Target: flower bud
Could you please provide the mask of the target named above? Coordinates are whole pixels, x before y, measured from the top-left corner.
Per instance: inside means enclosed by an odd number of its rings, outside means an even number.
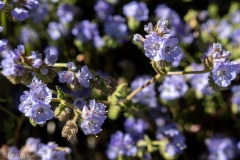
[[[57,107],[54,111],[54,117],[59,119],[59,121],[64,121],[70,116],[71,112],[71,110],[70,109],[66,107],[67,108],[62,109],[62,107],[58,106],[60,107]]]
[[[69,122],[68,120],[63,128],[62,133],[62,137],[66,137],[68,140],[69,141],[73,139],[76,135],[78,132],[78,127],[76,123],[77,122],[72,121],[74,120],[69,120]]]

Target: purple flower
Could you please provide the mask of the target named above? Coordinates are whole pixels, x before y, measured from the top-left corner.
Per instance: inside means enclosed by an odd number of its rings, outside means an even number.
[[[76,24],[72,30],[72,34],[75,36],[84,43],[85,43],[93,39],[93,37],[97,34],[95,33],[99,34],[98,33],[97,27],[98,28],[97,24],[93,23],[91,23],[91,22],[87,20],[83,20],[80,24],[79,22],[77,25]]]
[[[155,11],[157,17],[162,19],[165,20],[169,20],[171,24],[171,33],[172,35],[178,37],[181,42],[189,44],[190,43],[193,41],[193,34],[192,36],[190,27],[183,22],[178,14],[173,10],[165,5],[158,5]]]
[[[113,10],[113,8],[111,4],[104,0],[97,0],[94,6],[95,12],[96,12],[96,16],[101,20],[105,20],[106,19],[108,15],[112,14]]]
[[[143,89],[136,95],[132,98],[133,103],[137,103],[137,102],[148,106],[152,108],[155,108],[157,106],[157,102],[155,88],[155,83],[153,83]],[[132,81],[131,85],[131,89],[132,91],[139,87],[143,85],[148,81],[150,80],[150,76],[144,75],[145,76],[138,77]]]
[[[182,55],[182,51],[180,47],[176,44],[178,44],[178,42],[177,38],[165,38],[158,36],[156,32],[153,32],[146,36],[146,40],[143,43],[144,48],[145,50],[145,54],[148,58],[152,58],[155,61],[164,60],[168,62],[174,62],[176,58]]]
[[[91,100],[89,104],[89,107],[85,105],[82,110],[82,116],[84,119],[81,123],[81,127],[85,135],[94,134],[96,135],[97,134],[101,131],[101,125],[105,122],[103,121],[107,118],[105,114],[108,113],[105,111],[106,107],[105,105],[101,103],[97,103],[95,100]]]
[[[52,151],[52,147],[51,149],[50,146],[43,144],[39,144],[39,148],[36,154],[40,156],[42,160],[49,160],[51,156]]]
[[[104,28],[105,33],[110,36],[114,38],[120,43],[122,43],[127,40],[128,33],[128,29],[126,24],[124,23],[125,21],[125,19],[119,15],[114,15],[116,16],[108,16],[107,20],[105,21]]]
[[[22,65],[18,64],[15,63],[13,58],[9,57],[10,58],[5,58],[5,59],[1,61],[2,69],[3,67],[2,74],[5,76],[11,76],[9,75],[17,76],[21,76],[23,73],[25,69]]]
[[[240,45],[240,28],[238,28],[232,33],[231,37],[232,39],[232,43],[237,46]]]
[[[162,59],[168,62],[173,62],[176,58],[177,57],[181,55],[182,54],[182,50],[181,49],[178,45],[177,46],[178,42],[177,38],[170,38],[168,39],[164,39],[161,47],[161,52],[162,56],[161,54]]]
[[[32,66],[35,68],[39,68],[42,64],[42,58],[41,54],[40,54],[36,51],[32,51],[31,54],[30,58],[29,56],[28,58],[32,59],[33,63]]]
[[[165,152],[170,156],[172,157],[176,155],[176,154],[180,154],[182,153],[185,148],[186,150],[185,138],[182,134],[178,134],[178,135],[173,137],[172,141],[167,144],[165,148]]]
[[[41,81],[34,77],[31,84],[27,86],[31,89],[29,91],[25,91],[23,95],[20,98],[21,104],[20,102],[19,109],[20,111],[26,115],[24,116],[30,117],[36,121],[36,123],[40,124],[44,124],[47,120],[49,120],[53,118],[53,111],[51,110],[51,106],[48,104],[51,102],[52,98],[52,93],[50,89]]]
[[[58,57],[58,51],[57,47],[53,46],[49,46],[47,47],[46,47],[44,51],[45,57],[44,61],[45,63],[46,64],[50,66],[55,65],[53,64],[57,61]]]
[[[82,67],[81,70],[79,70],[77,74],[77,78],[79,83],[86,88],[88,88],[90,85],[90,79],[94,78],[93,77],[93,74],[90,72],[89,71],[87,66],[86,65]]]
[[[145,55],[149,58],[155,58],[156,60],[157,61],[161,59],[162,58],[161,56],[161,52],[162,38],[155,33],[153,33],[149,35],[146,38],[146,39],[143,44],[145,52]]]
[[[21,104],[20,102],[18,109],[20,109],[18,110],[25,114],[26,118],[27,117],[31,116],[32,108],[32,107],[34,103],[33,100],[32,102],[29,96],[30,95],[28,91],[23,92],[25,93],[20,97]]]
[[[11,15],[15,18],[20,21],[23,21],[29,17],[28,11],[23,8],[14,8],[16,9],[12,10]]]
[[[36,9],[39,5],[39,4],[38,0],[26,0],[26,7],[31,10],[32,9]]]
[[[29,27],[23,27],[20,34],[19,38],[21,43],[25,44],[28,43],[36,41],[38,38],[38,33],[37,35],[36,31]]]
[[[0,10],[1,10],[5,7],[5,3],[1,0],[0,3]]]
[[[39,23],[43,21],[45,18],[46,20],[46,18],[49,13],[49,4],[45,3],[40,5],[35,9],[30,11],[30,16],[33,20],[34,23]]]
[[[205,142],[205,143],[207,146],[209,153],[208,158],[209,160],[222,159],[233,159],[238,155],[238,151],[236,143],[234,142],[232,138],[221,136],[223,135],[215,135],[211,137],[206,139]]]
[[[20,152],[17,147],[13,146],[10,146],[8,149],[8,151],[7,156],[8,160],[20,160]]]
[[[219,37],[219,38],[223,39],[228,38],[231,36],[232,28],[232,27],[227,21],[223,20],[222,20],[220,24],[217,26],[216,30]]]
[[[123,8],[123,14],[128,17],[132,17],[137,20],[140,21],[146,21],[148,19],[148,15],[149,11],[145,3],[143,2],[136,3],[138,2],[134,1],[131,1],[133,2],[129,2],[129,3],[124,5]]]
[[[70,70],[75,71],[77,68],[75,64],[73,63],[75,62],[68,62],[67,64],[68,70]]]
[[[189,77],[191,85],[196,91],[201,93],[207,95],[214,93],[214,92],[210,86],[209,85],[208,79],[209,73],[202,73],[204,74],[199,74],[191,75],[191,77]],[[191,65],[191,68],[194,70],[199,70],[199,71],[204,69],[204,66],[202,65],[198,65],[194,63],[194,64]]]
[[[0,52],[4,51],[6,49],[8,42],[6,39],[1,39],[0,42]]]
[[[87,105],[87,101],[82,98],[77,98],[76,100],[75,98],[73,105],[77,107],[78,109],[82,110],[85,105]]]
[[[38,103],[37,103],[32,106],[32,110],[31,115],[30,117],[34,119],[36,122],[36,123],[40,124],[44,124],[47,120],[49,120],[53,118],[53,110],[51,110],[51,106],[49,104],[45,104],[40,102]]]
[[[145,121],[141,119],[127,118],[124,123],[124,126],[127,133],[130,134],[133,139],[136,140],[142,139],[144,136],[144,131],[147,129],[148,125],[146,121],[145,123]]]
[[[167,20],[167,19],[170,20],[171,24],[176,25],[180,23],[181,21],[181,20],[179,16],[175,11],[163,4],[164,5],[158,5],[155,10],[155,13],[157,17],[162,19]]]
[[[238,11],[233,12],[231,16],[231,23],[234,24],[239,24],[240,22],[240,10],[236,10]]]
[[[51,38],[51,39],[56,40],[57,40],[61,37],[64,30],[62,24],[60,23],[55,22],[51,22],[48,24],[48,28],[47,31],[49,35]]]
[[[232,64],[230,63],[219,63],[221,64],[217,64],[212,71],[212,77],[215,83],[220,86],[222,87],[226,87],[229,86],[232,80],[235,79],[236,75],[236,73]]]
[[[204,23],[202,23],[200,28],[201,32],[208,34],[214,33],[213,32],[216,28],[217,27],[217,23],[215,19],[209,19]]]
[[[3,27],[1,25],[0,28],[0,33],[3,31]]]
[[[38,147],[40,143],[40,139],[36,138],[29,137],[26,141],[24,148],[24,152],[25,151],[29,153],[36,153],[38,151]]]
[[[98,29],[98,25],[87,20],[83,20],[83,21],[75,25],[72,30],[72,34],[79,40],[83,43],[86,43],[92,40],[94,41],[94,46],[98,48],[103,46],[103,41],[101,37],[99,35]]]
[[[65,83],[70,84],[74,81],[74,73],[71,71],[59,71],[58,74],[59,78],[59,82],[61,83]]]
[[[97,103],[95,100],[91,100],[89,104],[89,107],[85,106],[83,107],[82,112],[82,117],[85,119],[91,118],[94,119],[98,119],[99,121],[103,121],[104,123],[104,120],[108,117],[104,114],[108,113],[105,111],[106,107],[105,105],[101,103]]]
[[[103,121],[99,119],[93,118],[88,118],[84,119],[81,123],[80,127],[81,127],[85,135],[89,135],[93,134],[95,135],[101,132],[102,128],[101,130],[101,125],[102,125],[104,121]]]
[[[160,97],[165,100],[173,100],[182,96],[186,93],[188,89],[188,85],[186,84],[183,76],[175,75],[173,76],[167,76],[164,80],[164,82],[160,85],[158,89],[160,93]]]
[[[73,19],[75,12],[76,14],[77,8],[75,6],[68,4],[61,4],[58,8],[57,13],[58,19],[59,17],[60,22],[65,23],[71,22]]]
[[[205,56],[210,57],[208,56],[212,56],[214,60],[214,64],[215,66],[219,63],[221,63],[227,61],[228,59],[231,55],[231,53],[225,50],[223,50],[222,45],[219,43],[213,43],[212,46],[210,46],[207,53],[205,53]]]
[[[52,98],[52,92],[48,87],[40,86],[42,87],[38,87],[31,91],[30,94],[31,100],[35,102],[36,103],[40,103],[49,104],[51,102]]]
[[[110,159],[116,159],[118,156],[119,155],[131,156],[137,153],[137,147],[136,147],[132,138],[129,134],[124,134],[120,131],[118,131],[112,135],[111,136],[110,142],[108,146],[107,153],[107,157]]]

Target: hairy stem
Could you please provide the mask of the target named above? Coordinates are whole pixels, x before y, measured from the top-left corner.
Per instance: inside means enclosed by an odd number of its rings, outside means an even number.
[[[76,107],[70,103],[64,100],[63,100],[56,98],[52,98],[52,100],[50,101],[54,102],[58,102],[69,107],[70,108],[74,110],[79,114],[81,114],[81,111]]]
[[[67,68],[67,63],[56,63],[52,66],[57,68],[58,67],[62,67]]]
[[[140,87],[139,87],[133,91],[126,97],[126,101],[129,101],[137,94],[142,90],[148,86],[153,83],[161,77],[161,75],[159,74],[156,75],[151,79],[143,85]],[[209,72],[208,70],[202,70],[200,71],[180,71],[168,72],[164,75],[176,75],[191,74],[201,74]]]

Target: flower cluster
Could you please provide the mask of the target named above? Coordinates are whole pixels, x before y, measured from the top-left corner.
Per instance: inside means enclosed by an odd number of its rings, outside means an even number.
[[[67,83],[70,87],[71,89],[76,90],[80,87],[80,85],[86,88],[88,88],[90,85],[90,81],[94,76],[88,69],[87,65],[86,65],[81,68],[82,69],[77,71],[77,68],[73,62],[69,62],[67,63],[68,71],[59,71],[58,74],[59,78],[59,82],[63,83]]]
[[[47,122],[45,121],[52,119],[53,117],[53,111],[51,108],[50,101],[51,103],[52,97],[52,91],[41,81],[34,77],[31,84],[27,86],[31,89],[29,91],[25,91],[23,95],[20,98],[21,104],[20,102],[19,109],[20,111],[25,114],[26,117],[30,117],[32,119],[38,124],[43,124]]]
[[[125,123],[124,121],[124,126],[126,133],[127,133],[132,137],[134,141],[138,141],[139,139],[143,139],[145,131],[148,127],[148,123],[145,121],[141,119],[131,118],[126,118]]]
[[[19,21],[23,21],[27,19],[28,17],[29,19],[29,10],[32,10],[37,8],[39,4],[38,0],[27,0],[25,1],[11,1],[11,3],[6,5],[6,3],[1,1],[0,4],[0,10],[4,8],[6,8],[6,11],[8,11],[10,6],[11,13],[11,16],[15,19],[17,19]]]
[[[160,93],[160,97],[165,100],[173,100],[177,98],[182,97],[188,90],[188,86],[185,81],[183,76],[179,75],[172,75],[174,76],[169,76],[165,77],[164,81],[163,81],[162,85],[159,86],[158,89]]]
[[[184,151],[183,150],[187,148],[185,141],[185,137],[183,135],[179,130],[176,123],[172,122],[167,110],[165,107],[159,106],[159,107],[153,110],[155,115],[154,115],[151,117],[155,120],[156,126],[157,124],[156,139],[157,139],[161,141],[166,141],[166,143],[164,146],[164,152],[167,153],[168,156],[173,157],[178,154],[180,154]]]
[[[123,6],[123,14],[128,17],[131,17],[137,20],[138,21],[144,21],[148,20],[148,15],[149,11],[145,3],[143,2],[139,2],[139,3],[135,1],[133,1]]]
[[[72,30],[72,34],[77,38],[75,39],[82,41],[80,42],[84,44],[90,41],[92,41],[95,47],[98,48],[102,47],[104,44],[103,40],[102,39],[99,34],[98,29],[98,25],[87,20],[83,20],[83,21],[75,25]]]
[[[95,135],[101,132],[101,126],[104,122],[104,121],[107,117],[105,114],[108,112],[104,110],[106,109],[106,107],[105,105],[101,103],[97,103],[95,100],[91,100],[88,107],[85,105],[82,110],[82,116],[83,120],[80,125],[85,135],[95,134]]]
[[[17,49],[7,51],[4,55],[6,57],[1,61],[2,69],[2,74],[8,78],[12,83],[18,83],[29,84],[34,76],[44,81],[45,82],[51,82],[54,77],[55,73],[52,66],[57,61],[58,55],[47,50],[45,53],[45,57],[43,61],[42,57],[41,53],[40,55],[37,51],[32,51],[30,56],[28,56],[25,52],[25,47],[22,45],[18,45]]]
[[[219,43],[213,43],[213,45],[209,47],[208,52],[203,55],[202,59],[206,70],[212,69],[210,76],[210,78],[212,78],[215,84],[219,86],[220,87],[227,87],[230,85],[231,81],[235,79],[237,74],[240,73],[240,63],[237,61],[230,61],[229,58],[231,55],[231,53],[223,49],[221,44]],[[206,61],[210,61],[209,63]]]
[[[152,23],[148,23],[150,24],[144,26],[144,30],[149,34],[145,36],[147,38],[142,37],[141,35],[137,34],[134,35],[134,41],[141,42],[143,45],[145,51],[145,55],[149,58],[152,59],[157,62],[160,61],[165,61],[170,63],[174,62],[176,58],[182,55],[182,51],[181,49],[178,45],[178,39],[171,36],[170,31],[167,27],[168,23],[168,21],[166,20],[160,19],[157,24],[155,28],[154,28]]]
[[[132,138],[129,134],[124,134],[123,132],[119,131],[117,131],[117,132],[112,135],[111,134],[111,139],[109,144],[108,147],[107,151],[107,155],[109,159],[115,159],[119,156],[117,155],[126,156],[131,156],[137,153],[137,147],[136,147]]]
[[[3,148],[1,148],[0,154],[6,155],[7,152],[8,158],[9,159],[13,159],[17,160],[24,159],[40,159],[44,160],[55,159],[67,160],[68,157],[71,152],[71,149],[67,147],[63,147],[57,146],[59,145],[54,142],[48,142],[48,144],[46,144],[40,143],[40,139],[36,138],[29,137],[26,141],[25,145],[23,146],[22,147],[20,150],[14,146],[9,146],[5,154],[4,152],[5,152]]]
[[[170,27],[171,33],[172,35],[176,37],[183,43],[190,44],[194,39],[192,32],[191,34],[191,29],[189,25],[184,23],[181,19],[177,12],[170,8],[166,5],[165,4],[161,4],[157,6],[155,10],[155,13],[158,18],[161,18],[165,20],[169,20],[171,24],[171,29]]]
[[[214,91],[210,86],[208,80],[209,73],[202,73],[204,74],[199,74],[189,75],[188,78],[190,81],[191,86],[199,93],[206,95],[209,95],[214,93]],[[204,66],[203,65],[199,65],[199,64],[194,63],[190,65],[191,69],[198,71],[200,71],[204,69]]]
[[[126,24],[125,23],[125,18],[124,18],[119,15],[116,15],[112,16],[108,16],[105,22],[104,26],[104,30],[106,34],[107,35],[115,39],[120,43],[122,43],[126,41],[128,36],[128,28]]]
[[[233,159],[237,156],[239,155],[239,149],[237,146],[236,142],[234,142],[233,138],[226,137],[222,135],[215,135],[211,137],[206,139],[205,142],[205,143],[207,146],[209,153],[208,158],[209,160],[222,159]]]

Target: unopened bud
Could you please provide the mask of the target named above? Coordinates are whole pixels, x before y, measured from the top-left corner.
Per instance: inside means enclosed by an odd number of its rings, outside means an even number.
[[[203,59],[204,69],[210,71],[212,70],[214,65],[214,61],[212,56],[207,56],[209,57],[203,57]]]
[[[71,112],[72,111],[68,108],[67,107],[63,109],[61,107],[57,107],[54,111],[54,117],[59,119],[59,121],[64,121],[70,116]]]
[[[68,120],[63,128],[62,133],[62,137],[66,137],[68,140],[69,141],[73,139],[76,135],[78,132],[78,127],[76,123],[77,122],[72,121],[74,120],[69,120],[69,122]]]

